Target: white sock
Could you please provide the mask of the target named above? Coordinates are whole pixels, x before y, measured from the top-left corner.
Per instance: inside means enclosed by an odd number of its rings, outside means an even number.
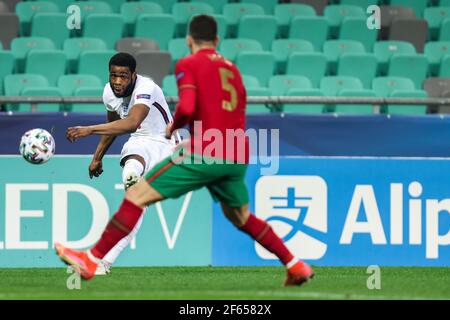
[[[126,236],[119,241],[102,259],[108,263],[113,264],[121,253],[130,243],[134,237],[137,233],[142,223],[143,218],[145,210],[137,222],[137,223],[131,232]]]
[[[122,180],[125,185],[126,181],[126,178],[129,174],[134,172],[138,177],[143,175],[144,171],[144,167],[141,162],[135,159],[130,159],[125,162],[122,173]]]

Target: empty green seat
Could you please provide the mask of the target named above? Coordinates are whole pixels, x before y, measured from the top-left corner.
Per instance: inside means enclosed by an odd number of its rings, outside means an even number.
[[[140,14],[163,14],[163,8],[159,4],[151,2],[126,2],[121,6],[120,13],[124,20],[125,24],[125,35],[133,35],[136,22]]]
[[[295,17],[291,22],[289,29],[289,39],[299,39],[306,40],[312,43],[316,51],[321,51],[323,43],[324,43],[328,36],[328,20],[323,17]]]
[[[21,92],[21,96],[44,97],[46,96],[51,97],[60,97],[62,96],[61,92],[58,88],[54,87],[25,87]],[[20,103],[18,110],[20,112],[29,112],[33,111],[42,112],[57,112],[61,111],[61,104],[57,103],[38,103],[33,106],[29,103]]]
[[[439,41],[450,41],[450,18],[446,18],[442,23],[441,26],[439,33]]]
[[[186,38],[176,38],[170,40],[168,46],[168,51],[170,52],[172,61],[171,67],[171,71],[175,70],[174,69],[175,63],[180,59],[186,56],[190,53],[189,49],[187,45]]]
[[[49,2],[53,3],[58,7],[59,11],[59,12],[63,13],[66,12],[68,7],[72,4],[73,4],[73,0],[45,0],[45,2]]]
[[[242,17],[238,25],[238,29],[237,38],[243,38],[254,39],[260,42],[264,50],[270,50],[273,39],[274,40],[277,33],[277,23],[276,19],[272,16],[254,15],[247,15]]]
[[[286,103],[281,106],[283,112],[288,113],[311,114],[322,114],[325,110],[325,104],[310,104],[290,103]],[[322,91],[318,89],[292,89],[287,92],[287,96],[312,97],[316,96],[319,97],[323,97],[324,95]]]
[[[414,83],[411,79],[407,78],[397,77],[376,77],[372,82],[372,89],[376,94],[377,96],[382,97],[386,97],[390,96],[393,91],[396,90],[411,91],[416,90]]]
[[[354,114],[356,115],[361,114],[373,114],[373,105],[367,104],[336,104],[334,108],[333,112],[340,114],[347,114],[345,115]],[[366,98],[376,97],[375,91],[369,90],[360,90],[342,89],[338,94],[338,96],[343,97],[368,97]]]
[[[228,36],[235,37],[237,32],[237,26],[242,16],[249,15],[263,15],[264,11],[263,7],[253,3],[229,3],[223,6],[223,14],[227,20],[228,28]]]
[[[367,18],[365,11],[361,7],[352,5],[328,5],[324,11],[324,15],[328,20],[330,29],[330,33],[331,37],[336,38],[339,33],[340,27],[344,19],[352,17],[353,18]]]
[[[337,67],[337,63],[342,53],[365,53],[365,48],[360,42],[352,40],[327,40],[323,45],[323,52],[327,58],[328,64],[328,70],[330,74],[336,74]]]
[[[439,70],[439,76],[442,77],[449,77],[450,79],[450,55],[447,55],[442,58],[442,59]]]
[[[289,58],[287,64],[286,70],[286,74],[293,75],[298,75],[307,77],[311,82],[314,87],[318,87],[320,80],[325,74],[327,66],[327,59],[323,53],[292,53]]]
[[[3,95],[3,80],[5,76],[13,73],[15,66],[15,62],[13,54],[9,51],[1,51],[0,49],[0,95]]]
[[[33,16],[37,13],[56,13],[60,10],[57,5],[53,3],[44,1],[35,1],[31,2],[19,2],[16,6],[15,11],[19,18],[20,22],[20,36],[26,36],[30,35],[30,29],[31,23]]]
[[[218,36],[220,40],[225,39],[225,38],[228,33],[228,27],[227,20],[224,15],[220,14],[212,14],[211,16],[216,20],[217,26],[217,36]]]
[[[178,1],[176,0],[139,0],[139,2],[151,2],[156,3],[162,7],[164,11],[164,13],[172,13],[172,9],[173,5]]]
[[[22,37],[18,38],[14,38],[11,44],[11,51],[15,57],[16,63],[16,67],[18,72],[24,72],[25,66],[25,60],[30,50],[35,49],[49,50],[56,49],[54,43],[50,39],[42,37]]]
[[[348,76],[328,76],[322,78],[320,82],[320,88],[326,96],[337,96],[341,90],[347,89],[348,90],[362,90],[363,86],[362,82],[357,78]]]
[[[294,17],[301,16],[306,16],[313,17],[317,15],[313,7],[305,4],[293,3],[283,3],[277,5],[274,10],[274,15],[277,20],[279,35],[284,38],[287,37],[291,21]]]
[[[97,51],[92,51],[88,50],[81,53],[79,60],[78,73],[83,74],[91,74],[96,76],[100,79],[102,83],[107,83],[109,80],[109,61],[112,56],[117,52],[113,50]]]
[[[345,5],[350,5],[357,6],[361,7],[365,12],[367,8],[372,5],[379,5],[379,1],[377,0],[340,0],[340,4]]]
[[[272,51],[275,56],[277,67],[278,73],[283,74],[286,72],[286,67],[287,61],[290,55],[295,52],[301,52],[306,53],[315,52],[314,47],[309,41],[298,39],[277,39],[272,42]]]
[[[79,1],[71,3],[78,6],[79,6],[81,11],[81,18],[82,24],[90,15],[95,14],[109,14],[113,13],[113,11],[110,5],[105,1]]]
[[[178,96],[178,89],[176,79],[174,75],[168,75],[164,77],[162,84],[162,89],[166,97],[169,96],[174,96],[174,97]]]
[[[57,85],[61,92],[63,96],[71,96],[74,94],[75,90],[81,87],[102,87],[103,83],[101,83],[100,79],[94,75],[84,74],[73,74],[69,75],[64,75],[59,77]]]
[[[4,92],[5,96],[19,96],[23,89],[29,87],[40,87],[44,88],[49,86],[48,80],[44,76],[40,75],[32,74],[11,74],[4,77]],[[18,110],[18,104],[7,104],[6,107],[7,110],[16,111]]]
[[[377,58],[379,63],[379,68],[378,73],[382,75],[388,74],[387,73],[389,62],[393,54],[412,54],[416,53],[416,49],[411,43],[403,41],[379,41],[374,44],[373,51]]]
[[[450,18],[450,7],[429,7],[424,10],[424,19],[428,22],[429,34],[429,38],[432,40],[437,40],[439,37],[440,28],[442,23],[445,19]]]
[[[410,78],[414,83],[416,88],[422,88],[422,84],[427,75],[428,69],[428,62],[427,58],[423,55],[405,54],[396,54],[391,57],[389,66],[388,75],[390,76],[394,76]]]
[[[272,106],[267,104],[260,103],[254,104],[256,103],[247,103],[246,108],[246,112],[247,114],[254,113],[262,113],[269,112],[272,110]],[[267,97],[271,95],[269,89],[260,87],[261,88],[254,88],[256,87],[247,89],[247,97],[256,96],[256,97],[261,96]]]
[[[82,112],[105,113],[106,111],[105,106],[101,103],[75,103],[71,105],[71,112]],[[103,87],[80,87],[75,90],[74,96],[79,97],[96,97],[101,98],[103,94]]]
[[[120,14],[93,14],[86,18],[85,25],[83,31],[83,36],[93,38],[99,38],[103,40],[106,44],[109,49],[114,49],[117,41],[122,38],[123,34],[124,26],[124,21]]]
[[[234,62],[237,56],[240,52],[249,51],[263,51],[262,45],[256,40],[252,39],[241,39],[226,39],[221,42],[219,51],[222,55],[229,60]]]
[[[345,18],[341,25],[339,36],[339,40],[353,40],[361,42],[364,46],[367,52],[372,52],[373,48],[378,36],[378,29],[371,29],[367,28],[367,18]]]
[[[121,6],[129,0],[107,0],[107,2],[110,6],[112,10],[112,12],[117,13],[119,13],[121,9]]]
[[[193,0],[196,2],[201,3],[205,3],[209,5],[213,8],[215,13],[222,13],[224,5],[228,3],[228,0]]]
[[[187,25],[191,18],[196,15],[203,14],[209,14],[209,15],[214,13],[213,7],[205,3],[195,2],[182,2],[178,3],[175,3],[172,8],[172,13],[175,20],[176,26],[176,32],[177,36],[182,37],[187,34]]]
[[[395,6],[399,6],[408,7],[412,9],[417,17],[421,18],[423,16],[425,8],[427,8],[428,0],[390,0],[390,5]]]
[[[44,76],[48,79],[50,86],[55,86],[60,76],[65,74],[66,68],[66,56],[62,50],[46,50],[32,49],[28,54],[26,59],[25,72],[31,74],[40,74]]]
[[[274,73],[275,67],[275,60],[274,55],[270,52],[265,52],[245,51],[247,52],[242,52],[238,55],[236,60],[236,64],[242,74],[245,74],[255,76],[259,81],[262,86],[267,86],[268,82],[270,78]]]
[[[102,39],[92,38],[86,38],[70,38],[64,41],[63,49],[66,55],[68,62],[68,70],[71,72],[76,72],[78,69],[78,60],[81,52],[86,51],[95,51],[97,50],[102,51],[107,50],[106,44]]]
[[[269,83],[269,88],[273,96],[282,96],[286,95],[289,90],[294,89],[311,89],[312,87],[311,81],[307,78],[303,76],[289,75],[275,75],[270,78]]]
[[[70,37],[70,30],[66,26],[67,19],[66,14],[60,13],[37,13],[33,18],[32,22],[31,31],[31,37],[45,37],[51,39],[55,45],[57,49],[62,49],[63,44],[66,39]]]
[[[439,71],[440,64],[442,59],[445,55],[450,54],[450,41],[440,41],[436,42],[428,42],[425,47],[424,53],[427,58],[429,62],[429,68],[431,75],[436,76],[438,75]]]
[[[342,76],[350,76],[358,78],[363,84],[364,88],[369,89],[371,88],[373,78],[375,78],[377,72],[377,68],[378,62],[374,54],[368,53],[345,53],[340,56],[338,63],[337,71],[337,75]]]
[[[175,31],[175,21],[172,15],[168,14],[141,14],[138,18],[136,23],[136,27],[134,37],[140,37],[150,39],[155,41],[160,45],[161,50],[166,50],[169,42],[173,38]]]
[[[384,107],[380,110],[384,113],[392,114],[413,115],[423,115],[427,113],[427,105],[388,105]],[[398,91],[394,90],[389,97],[396,98],[427,98],[427,94],[424,90],[402,91]]]
[[[260,88],[261,86],[258,79],[254,76],[248,75],[241,75],[242,77],[242,81],[246,89],[247,88]]]
[[[244,3],[253,3],[261,6],[262,7],[263,7],[265,14],[270,15],[271,15],[274,13],[274,9],[277,4],[278,4],[278,0],[242,0],[239,2]]]

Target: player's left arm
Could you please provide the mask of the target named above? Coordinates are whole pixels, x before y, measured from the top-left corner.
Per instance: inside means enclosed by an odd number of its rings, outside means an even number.
[[[81,126],[68,128],[66,134],[67,139],[72,142],[76,141],[77,139],[91,135],[111,135],[115,136],[134,132],[137,130],[142,122],[147,116],[149,112],[149,107],[143,104],[136,104],[131,108],[129,113],[126,118],[103,124],[94,125],[90,126]]]

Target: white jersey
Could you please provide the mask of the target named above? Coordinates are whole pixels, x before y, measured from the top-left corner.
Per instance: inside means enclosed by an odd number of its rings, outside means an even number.
[[[172,116],[162,91],[160,87],[149,78],[137,75],[135,87],[131,95],[125,98],[117,98],[114,94],[108,82],[105,86],[103,94],[103,102],[108,111],[115,112],[119,115],[121,119],[126,118],[132,107],[137,104],[144,104],[150,109],[148,114],[135,132],[131,134],[131,137],[143,137],[164,142],[168,141],[165,137],[165,130],[168,123],[172,121]],[[176,142],[174,137],[171,142]]]

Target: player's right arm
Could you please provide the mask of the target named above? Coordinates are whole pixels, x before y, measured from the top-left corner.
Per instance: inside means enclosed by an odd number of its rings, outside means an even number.
[[[103,173],[102,165],[102,161],[103,157],[106,153],[109,148],[114,141],[116,137],[115,135],[102,135],[100,140],[98,144],[92,160],[89,166],[89,175],[91,179],[93,176],[97,177]],[[112,122],[120,119],[119,115],[115,112],[107,111],[107,118],[108,122]]]

